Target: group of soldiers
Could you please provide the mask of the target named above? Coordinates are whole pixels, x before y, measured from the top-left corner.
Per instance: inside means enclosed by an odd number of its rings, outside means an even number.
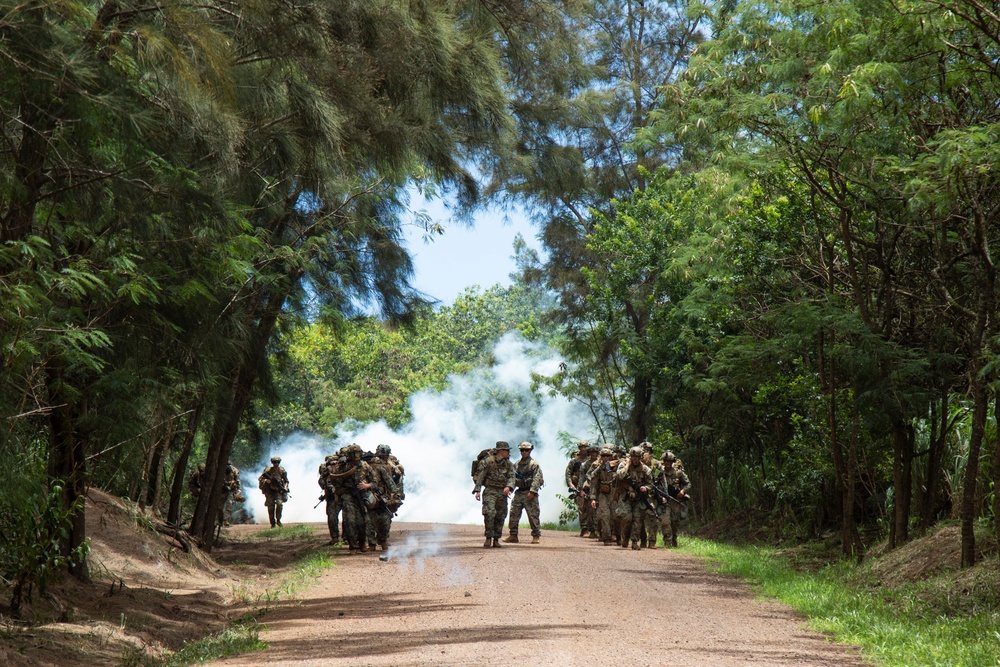
[[[223,488],[224,500],[219,511],[218,520],[220,525],[229,526],[234,502],[245,502],[240,476],[240,470],[229,461],[227,461],[224,476]],[[188,478],[188,489],[192,496],[196,498],[200,496],[204,484],[206,467],[204,463],[200,463],[190,474]]]
[[[378,547],[383,551],[388,550],[392,519],[405,498],[404,483],[405,470],[388,445],[379,444],[374,453],[364,452],[358,444],[352,444],[325,458],[318,471],[318,483],[323,492],[318,502],[326,502],[327,521],[332,544],[343,540],[347,542],[350,554],[363,553]]]
[[[477,501],[481,500],[485,531],[484,548],[499,547],[504,521],[507,516],[508,499],[511,499],[508,527],[510,535],[502,541],[509,543],[519,543],[518,529],[522,511],[526,512],[532,536],[531,544],[539,544],[541,533],[538,494],[544,483],[542,471],[537,461],[530,456],[534,446],[529,442],[521,442],[519,446],[521,457],[513,464],[510,459],[510,445],[505,441],[497,441],[493,450],[484,450],[473,463],[472,474],[475,485],[473,492]]]
[[[565,474],[566,484],[576,505],[581,527],[581,536],[601,540],[604,545],[617,544],[624,548],[656,548],[658,534],[662,533],[665,546],[676,547],[678,529],[681,519],[686,517],[690,483],[682,462],[670,451],[665,451],[659,460],[653,458],[653,445],[646,441],[626,452],[623,447],[607,444],[603,447],[583,441],[578,444],[578,450],[567,466]]]

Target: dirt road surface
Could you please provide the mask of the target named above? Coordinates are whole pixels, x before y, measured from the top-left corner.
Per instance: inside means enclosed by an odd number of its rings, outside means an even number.
[[[540,544],[505,544],[499,549],[483,549],[482,527],[415,523],[394,525],[394,540],[383,562],[380,552],[342,557],[296,600],[279,604],[264,616],[266,650],[211,663],[228,667],[258,665],[293,667],[338,665],[363,666],[500,665],[722,667],[747,666],[841,667],[865,665],[854,648],[831,643],[821,634],[804,629],[804,621],[779,603],[758,600],[740,582],[707,572],[702,562],[675,550],[627,550],[578,537],[575,533],[544,531]]]

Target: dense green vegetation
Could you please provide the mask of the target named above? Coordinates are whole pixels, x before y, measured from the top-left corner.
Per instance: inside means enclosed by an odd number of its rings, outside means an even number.
[[[0,497],[0,577],[28,592],[56,568],[87,578],[83,492],[100,485],[180,523],[185,471],[204,460],[211,486],[192,510],[191,532],[210,550],[225,460],[254,459],[257,441],[299,429],[328,433],[346,419],[406,422],[409,395],[489,362],[492,343],[510,330],[561,348],[567,365],[539,386],[587,404],[608,439],[674,449],[687,464],[701,520],[745,510],[800,538],[837,530],[843,555],[858,560],[883,536],[894,549],[945,516],[961,520],[961,565],[974,564],[978,521],[998,525],[1000,461],[996,253],[1000,244],[1000,19],[978,0],[688,1],[308,1],[294,6],[171,2],[151,8],[129,2],[0,3],[0,356],[1,460],[17,493]],[[453,193],[466,212],[484,196],[525,206],[537,224],[545,252],[536,257],[519,249],[520,278],[515,286],[468,293],[448,307],[432,309],[409,287],[410,259],[400,241],[408,188]]]

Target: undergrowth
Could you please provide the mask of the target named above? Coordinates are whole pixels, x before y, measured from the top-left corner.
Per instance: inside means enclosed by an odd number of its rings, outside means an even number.
[[[895,667],[928,666],[975,667],[1000,665],[1000,600],[996,596],[996,578],[985,577],[993,583],[982,585],[975,596],[976,604],[970,606],[969,600],[959,601],[945,580],[931,580],[884,588],[877,587],[864,567],[841,561],[816,569],[800,568],[776,549],[756,546],[733,546],[697,539],[685,540],[685,549],[708,560],[711,568],[721,573],[742,578],[751,583],[762,595],[782,601],[808,617],[811,629],[830,634],[838,642],[859,646],[868,659],[880,666]]]

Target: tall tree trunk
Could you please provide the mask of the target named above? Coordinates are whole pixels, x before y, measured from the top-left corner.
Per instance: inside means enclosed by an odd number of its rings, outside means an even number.
[[[180,524],[180,508],[190,453],[200,420],[205,400],[203,393],[198,398],[190,414],[183,445],[175,465],[171,488],[171,494],[167,518],[167,523],[178,528]]]
[[[289,291],[285,290],[276,290],[263,297],[253,341],[239,367],[233,370],[231,377],[229,402],[222,406],[215,419],[206,462],[205,483],[197,504],[192,524],[192,533],[201,540],[203,550],[210,551],[214,540],[215,523],[223,501],[224,474],[242,416],[249,403],[253,386],[266,359],[267,346]],[[295,284],[301,278],[302,272],[296,269],[289,277],[289,284]]]
[[[627,436],[634,446],[646,440],[648,432],[649,407],[652,400],[653,386],[652,378],[647,375],[637,375],[634,379],[632,398],[632,404],[629,417]]]
[[[932,427],[928,447],[928,456],[926,474],[926,487],[922,502],[920,525],[921,531],[926,531],[935,523],[938,492],[942,477],[941,472],[941,462],[943,455],[949,423],[949,403],[950,387],[944,386],[937,402],[932,403]]]
[[[890,529],[889,548],[893,549],[908,541],[908,528],[910,505],[911,481],[910,469],[912,465],[913,451],[912,428],[907,424],[900,421],[894,421],[892,429],[893,433],[894,456],[893,465],[893,484],[894,496],[893,519]]]
[[[992,479],[994,491],[992,501],[992,510],[994,518],[994,531],[999,544],[1000,542],[1000,520],[996,519],[1000,516],[1000,476],[1000,391],[997,391],[994,397],[994,415],[996,426],[995,436],[993,444],[994,448],[992,466]]]
[[[987,388],[985,380],[980,377],[981,361],[978,356],[973,363],[972,375],[973,411],[968,456],[963,479],[963,487],[961,503],[961,567],[966,568],[975,565],[975,536],[974,531],[975,521],[978,516],[978,481],[980,452],[984,438],[988,407],[987,402]]]
[[[53,361],[47,366],[46,383],[49,403],[53,406],[49,413],[50,428],[48,458],[48,474],[51,481],[60,480],[63,484],[63,509],[69,510],[78,504],[78,509],[72,516],[72,525],[61,540],[60,549],[63,556],[68,556],[86,541],[86,511],[85,500],[78,503],[78,499],[86,498],[86,440],[77,436],[74,424],[78,406],[70,397],[64,386],[65,379],[60,362]],[[85,582],[90,580],[87,559],[85,555],[70,564],[69,571],[74,577]]]

